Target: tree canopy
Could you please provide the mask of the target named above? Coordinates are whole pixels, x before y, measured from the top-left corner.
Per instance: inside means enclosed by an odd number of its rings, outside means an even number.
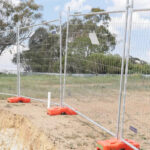
[[[33,25],[37,19],[38,20],[42,16],[40,12],[39,11],[42,7],[37,4],[36,4],[34,0],[30,0],[20,1],[21,2],[17,5],[13,5],[7,0],[0,0],[0,32],[3,32],[1,33],[0,34],[0,56],[4,50],[8,47],[16,43],[16,27],[19,26],[23,27]],[[29,35],[28,29],[27,28],[25,29],[20,31],[20,41],[22,41],[28,37]]]
[[[79,73],[102,74],[108,74],[106,73],[115,74],[120,74],[121,68],[121,64],[122,60],[121,56],[110,54],[115,49],[116,43],[116,37],[109,30],[109,23],[111,20],[110,16],[106,14],[102,15],[89,15],[82,17],[75,17],[71,19],[70,18],[69,31],[68,56],[67,73]],[[60,42],[59,35],[59,25],[50,25],[37,28],[29,39],[27,45],[28,43],[28,51],[23,51],[20,56],[21,56],[21,64],[25,71],[40,72],[49,72],[54,73],[59,72],[59,54],[60,56],[59,47]],[[138,73],[139,71],[144,73],[148,73],[150,66],[146,62],[142,61],[137,58],[130,57],[129,62],[129,73]],[[64,53],[66,41],[66,33],[67,27],[65,22],[62,27],[62,38],[63,60],[64,64]],[[96,45],[92,44],[89,37],[89,33],[95,32],[100,45]],[[92,12],[104,11],[98,8],[97,8],[93,8]],[[16,55],[12,61],[16,64]]]
[[[101,15],[87,15],[84,17],[79,18],[75,17],[74,18],[70,20],[70,32],[69,37],[70,43],[69,45],[70,53],[74,54],[78,54],[81,56],[87,56],[92,54],[93,53],[106,53],[110,51],[114,50],[116,44],[116,40],[115,35],[114,35],[108,30],[109,23],[111,19],[108,14],[103,14]],[[98,45],[93,45],[91,42],[88,34],[93,32],[97,34],[96,35],[100,44]],[[90,11],[94,12],[98,12],[105,11],[98,8],[94,8]]]
[[[102,15],[88,15],[81,18],[73,17],[75,18],[70,19],[69,32],[69,47],[68,51],[69,53],[69,57],[71,57],[77,62],[79,62],[78,58],[84,58],[91,55],[95,53],[101,53],[105,54],[110,51],[111,51],[115,48],[116,42],[115,37],[108,29],[110,19],[109,15],[104,14]],[[58,32],[60,32],[56,30],[58,30],[59,26],[55,25],[56,26],[49,26],[49,29],[44,28],[40,28],[36,30],[34,34],[30,37],[30,39],[28,43],[29,47],[29,51],[28,52],[24,52],[21,54],[22,66],[23,66],[25,70],[31,71],[46,72],[54,72],[59,69],[59,38],[57,34],[52,34],[52,30],[54,29]],[[62,41],[63,54],[64,56],[64,52],[66,40],[66,33],[67,27],[65,22],[62,27],[62,36],[63,34]],[[101,45],[93,45],[90,40],[89,35],[90,32],[95,32],[97,37],[100,44]],[[95,12],[96,12],[105,11],[98,8],[94,8],[90,11]],[[13,62],[16,62],[16,58],[14,58]],[[68,64],[69,67],[72,64]]]
[[[25,71],[42,72],[56,72],[60,70],[57,70],[59,65],[59,53],[60,55],[59,49],[60,51],[59,44],[59,35],[55,33],[53,33],[53,29],[55,28],[48,29],[43,27],[39,27],[30,38],[28,42],[29,48],[29,50],[27,51],[23,51],[20,56],[21,58],[21,64]],[[17,62],[16,57],[17,59],[16,54],[12,62],[16,63]]]

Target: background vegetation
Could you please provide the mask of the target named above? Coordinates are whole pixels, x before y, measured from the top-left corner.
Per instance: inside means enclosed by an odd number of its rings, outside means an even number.
[[[117,43],[116,39],[116,35],[112,34],[109,30],[109,26],[111,18],[107,13],[102,15],[89,15],[82,17],[75,17],[70,19],[69,34],[68,56],[68,60],[67,73],[79,73],[102,74],[120,74],[121,62],[121,57],[118,55],[112,55],[112,50],[113,52]],[[45,25],[35,29],[25,28],[20,30],[20,45],[24,44],[28,50],[21,53],[21,65],[25,72],[49,72],[54,73],[59,72],[59,54],[60,56],[59,47],[59,25],[50,25]],[[0,2],[0,6],[2,6],[0,13],[0,16],[4,16],[0,20],[0,31],[4,31],[11,30],[10,32],[6,32],[6,34],[0,34],[0,55],[12,45],[16,43],[16,25],[23,27],[32,25],[42,17],[40,11],[42,7],[36,4],[34,0],[21,1],[18,6],[12,5],[7,1],[1,0]],[[137,73],[150,74],[150,66],[148,63],[141,60],[137,58],[130,57],[129,64],[129,73]],[[63,23],[62,30],[62,38],[63,60],[64,65],[64,54],[66,43],[66,22]],[[89,37],[89,33],[95,33],[99,41],[99,45],[92,44]],[[97,8],[93,8],[90,12],[99,12],[104,10]],[[12,61],[16,64],[16,54]]]

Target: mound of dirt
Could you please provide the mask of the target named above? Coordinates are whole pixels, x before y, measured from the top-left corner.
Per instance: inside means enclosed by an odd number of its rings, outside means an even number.
[[[36,150],[49,150],[53,149],[66,150],[92,150],[96,149],[98,139],[99,140],[103,140],[111,138],[111,136],[107,134],[95,126],[79,116],[80,115],[72,116],[63,115],[61,116],[51,116],[47,115],[47,105],[39,102],[32,102],[29,104],[22,103],[12,104],[9,103],[5,100],[0,100],[0,131],[6,129],[15,129],[15,133],[18,133],[17,137],[21,136],[18,143],[22,143],[22,145],[26,145],[28,149],[33,150],[36,148]],[[21,148],[15,149],[9,149],[7,148],[3,150],[22,150]],[[88,108],[83,108],[83,114]],[[11,132],[12,135],[14,131],[7,130],[7,132]],[[113,125],[109,123],[110,129]],[[42,148],[47,146],[47,145],[51,148]],[[102,117],[98,115],[97,118]],[[95,110],[94,113],[95,115]],[[27,149],[22,149],[25,150]]]
[[[33,125],[27,118],[20,115],[10,113],[9,111],[4,110],[0,110],[0,149],[7,150],[55,150],[57,149],[53,147],[55,146],[51,143],[50,142],[45,134]]]

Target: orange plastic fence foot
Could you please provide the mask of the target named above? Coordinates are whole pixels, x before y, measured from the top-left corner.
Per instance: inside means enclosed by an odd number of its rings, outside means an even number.
[[[132,150],[132,148],[131,148],[120,140],[116,139],[109,139],[111,140],[99,141],[97,143],[97,150],[113,150],[111,149],[116,150]],[[137,148],[140,149],[140,145],[134,141],[130,140],[127,140],[126,138],[127,143],[128,142]]]
[[[126,139],[125,138],[126,141],[135,147],[140,150],[140,144],[132,140]],[[126,149],[128,150],[132,150],[134,149],[130,148],[130,146],[126,145]]]
[[[10,103],[20,103],[18,102],[25,103],[30,103],[31,101],[31,99],[22,97],[11,97],[6,100]]]
[[[52,108],[48,109],[48,110],[47,114],[52,116],[55,115],[76,115],[78,114],[69,108],[67,107],[56,107]]]

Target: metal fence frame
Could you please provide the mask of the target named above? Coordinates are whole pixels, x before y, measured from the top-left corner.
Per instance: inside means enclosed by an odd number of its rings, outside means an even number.
[[[125,113],[126,95],[127,86],[128,74],[129,57],[130,51],[132,24],[132,19],[133,12],[144,11],[150,11],[150,9],[133,9],[133,1],[135,0],[126,0],[126,10],[110,11],[98,12],[94,13],[90,13],[82,14],[83,13],[75,14],[70,14],[70,8],[68,8],[67,19],[67,23],[66,40],[65,59],[64,70],[64,74],[63,93],[63,105],[64,105],[70,108],[76,112],[82,117],[87,120],[91,123],[100,128],[104,131],[113,136],[117,138],[122,140],[122,141],[133,149],[135,150],[139,150],[137,148],[132,145],[123,138],[124,121]],[[68,49],[69,31],[69,25],[70,17],[73,16],[81,16],[92,15],[105,14],[118,13],[122,13],[120,12],[125,13],[125,20],[124,39],[123,48],[122,63],[121,70],[120,85],[120,89],[118,103],[118,112],[117,125],[117,129],[116,133],[114,133],[109,130],[91,119],[87,116],[83,114],[64,102],[65,100],[66,81],[67,72],[66,74],[67,66],[67,61]],[[126,64],[125,71],[124,73],[124,66],[126,60]],[[127,54],[126,59],[125,56],[126,52]]]
[[[29,98],[34,101],[38,101],[41,102],[46,103],[48,102],[42,99],[39,99],[35,97],[30,97],[24,96],[21,94],[21,90],[20,73],[20,67],[21,69],[20,62],[20,29],[28,28],[30,27],[34,27],[47,24],[49,23],[50,24],[56,22],[60,23],[59,24],[59,38],[60,42],[59,40],[60,46],[59,44],[60,48],[60,66],[59,70],[60,82],[60,102],[59,104],[57,103],[53,103],[53,102],[50,104],[54,105],[61,105],[62,103],[62,76],[63,78],[62,73],[62,22],[61,13],[59,19],[52,20],[37,24],[29,26],[21,27],[18,25],[16,28],[16,38],[17,60],[17,82],[16,84],[17,90],[15,94],[5,93],[1,93],[0,91],[0,95],[11,96],[20,96],[24,97]],[[6,33],[4,32],[0,32],[1,33]],[[11,31],[13,30],[10,30],[7,32]]]
[[[124,139],[124,134],[123,136],[124,128],[125,117],[126,101],[127,86],[128,78],[128,73],[129,61],[131,42],[132,35],[131,34],[132,30],[133,18],[133,13],[138,12],[143,12],[150,11],[150,9],[149,8],[145,9],[134,9],[134,0],[131,0],[131,2],[130,7],[128,11],[130,11],[130,17],[128,23],[129,21],[128,26],[128,30],[127,45],[126,51],[127,53],[126,61],[125,74],[124,84],[123,91],[122,110],[122,116],[120,126],[121,124],[120,130],[121,130],[120,134],[120,138],[122,141],[133,149],[135,150],[139,150]]]
[[[16,83],[17,89],[16,94],[4,93],[1,92],[0,95],[12,96],[24,96],[22,95],[21,95],[20,82],[20,43],[19,39],[20,35],[19,36],[20,29],[31,27],[39,26],[44,24],[56,22],[59,22],[60,28],[60,75],[60,104],[55,103],[51,103],[55,105],[59,105],[62,107],[66,106],[70,108],[76,112],[82,117],[87,120],[91,123],[98,127],[112,136],[122,140],[123,142],[135,150],[139,150],[137,148],[133,146],[129,143],[123,138],[124,122],[125,113],[126,95],[128,76],[128,66],[130,50],[131,35],[132,27],[132,16],[133,12],[148,11],[150,11],[150,9],[134,9],[133,6],[133,0],[126,0],[126,8],[125,10],[107,11],[93,13],[89,13],[83,14],[82,13],[78,14],[71,14],[70,11],[70,7],[68,10],[67,17],[67,21],[66,42],[65,55],[64,70],[64,74],[62,71],[62,22],[61,13],[59,19],[53,20],[47,22],[43,22],[43,23],[30,26],[22,27],[17,26],[16,29],[16,38],[17,44],[16,42],[17,48],[17,85]],[[67,62],[68,50],[69,30],[69,25],[70,17],[75,16],[97,15],[100,14],[110,14],[114,13],[125,13],[125,19],[124,38],[123,47],[122,62],[121,69],[120,82],[120,86],[118,102],[118,112],[117,121],[116,126],[117,124],[117,129],[116,133],[114,133],[109,130],[100,124],[99,124],[91,119],[87,116],[78,111],[71,106],[65,103],[66,80],[67,74]],[[46,103],[46,101],[42,99],[39,99],[31,97],[27,97],[27,98],[31,98],[32,100],[41,102]],[[125,71],[124,73],[124,66],[126,60],[126,64]],[[127,57],[125,59],[125,53],[127,53]],[[0,33],[4,33],[5,32],[0,32]]]
[[[126,10],[109,11],[106,11],[93,13],[81,14],[83,13],[77,14],[70,14],[70,8],[68,8],[67,19],[67,26],[66,37],[66,41],[65,58],[64,71],[64,75],[63,92],[63,104],[68,107],[75,111],[78,114],[82,117],[90,122],[100,128],[104,131],[111,135],[111,136],[119,138],[120,122],[121,109],[122,97],[123,83],[124,69],[125,55],[126,45],[127,33],[128,17],[129,1],[127,0],[127,5]],[[123,50],[122,63],[121,70],[120,87],[119,97],[118,104],[119,104],[118,109],[118,113],[117,128],[117,132],[115,133],[112,132],[100,124],[91,119],[87,116],[76,110],[71,106],[67,104],[64,102],[65,100],[66,81],[67,71],[66,73],[67,68],[67,64],[68,48],[69,32],[69,25],[70,17],[75,16],[82,16],[91,15],[110,14],[114,14],[117,13],[126,13],[125,24],[124,35]]]

